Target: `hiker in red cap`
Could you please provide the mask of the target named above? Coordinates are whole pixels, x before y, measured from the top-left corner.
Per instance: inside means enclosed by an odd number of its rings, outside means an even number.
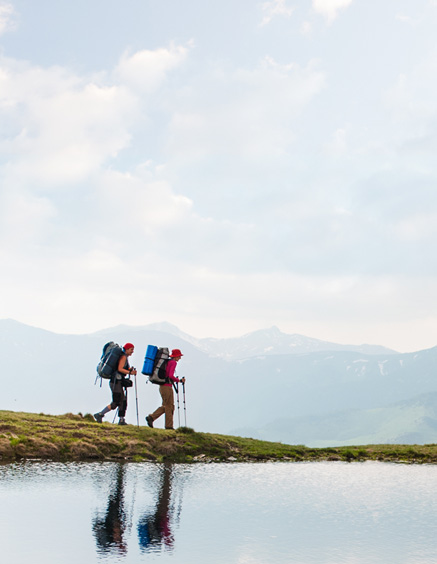
[[[101,411],[93,415],[95,419],[98,423],[101,423],[105,414],[114,409],[118,408],[119,425],[127,425],[125,417],[127,406],[127,393],[126,388],[132,386],[132,381],[124,377],[128,375],[136,375],[137,373],[136,369],[129,366],[128,357],[132,355],[134,351],[134,345],[131,343],[126,343],[123,348],[123,353],[120,357],[117,370],[111,378],[110,382],[110,386],[112,393],[112,402]]]
[[[146,420],[149,427],[153,427],[153,422],[165,413],[165,429],[174,429],[173,424],[174,404],[173,383],[185,383],[185,378],[179,379],[175,374],[176,365],[182,357],[183,355],[179,349],[173,349],[166,367],[166,376],[167,382],[163,384],[160,384],[160,392],[162,399],[162,405],[156,409],[153,413],[147,416]]]

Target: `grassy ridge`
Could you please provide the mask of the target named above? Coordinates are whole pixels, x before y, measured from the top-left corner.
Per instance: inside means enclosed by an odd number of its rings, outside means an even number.
[[[376,460],[415,463],[437,463],[437,444],[427,445],[377,445],[329,448],[310,448],[222,435],[195,432],[189,428],[181,428],[175,431],[168,431],[130,425],[123,427],[107,423],[97,424],[91,415],[69,414],[58,416],[7,411],[0,411],[0,462],[8,462],[20,459],[42,459],[62,461],[79,460],[118,460],[192,462],[201,461],[307,461],[328,460],[351,461]]]

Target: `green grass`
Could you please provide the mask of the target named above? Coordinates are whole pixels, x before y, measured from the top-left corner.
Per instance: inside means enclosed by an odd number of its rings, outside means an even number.
[[[7,411],[0,411],[0,461],[7,462],[21,459],[74,460],[112,460],[189,462],[274,461],[354,461],[377,460],[410,463],[437,463],[437,445],[377,445],[318,448],[309,448],[302,445],[289,445],[246,438],[199,432],[187,427],[172,431],[130,425],[122,427],[108,423],[97,424],[91,414],[67,414],[58,416]]]

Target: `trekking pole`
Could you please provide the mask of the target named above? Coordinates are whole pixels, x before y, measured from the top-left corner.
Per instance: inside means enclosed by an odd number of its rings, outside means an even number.
[[[137,424],[138,429],[139,427],[139,419],[138,402],[137,385],[137,378],[135,373],[135,388],[136,402],[136,406]]]
[[[177,397],[178,416],[178,427],[180,427],[180,405],[179,398],[178,387],[178,383],[175,383],[175,389]]]
[[[184,411],[185,427],[187,426],[186,409],[185,391],[185,382],[182,382],[183,392],[183,397]]]
[[[115,420],[117,416],[119,410],[118,406],[113,419],[113,425],[115,422]]]

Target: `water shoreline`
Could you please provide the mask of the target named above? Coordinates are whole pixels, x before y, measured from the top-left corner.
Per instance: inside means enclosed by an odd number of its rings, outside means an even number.
[[[314,461],[362,461],[371,460],[415,464],[419,463],[437,464],[437,444],[421,445],[376,445],[312,448],[301,445],[289,445],[233,436],[197,432],[190,428],[182,427],[174,431],[131,425],[122,427],[108,423],[97,424],[90,414],[78,414],[52,415],[7,411],[0,411],[0,464],[23,460],[83,461],[120,461],[179,462],[188,463],[278,461],[291,462]]]

